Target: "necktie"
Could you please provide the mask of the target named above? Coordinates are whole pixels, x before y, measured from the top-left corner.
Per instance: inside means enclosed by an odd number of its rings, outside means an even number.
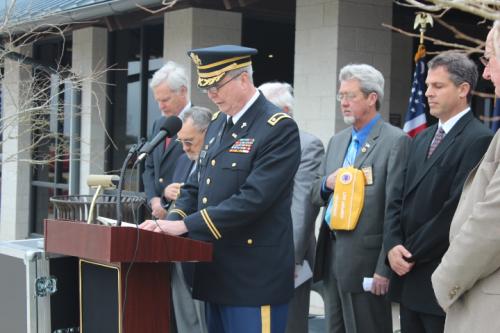
[[[359,147],[359,141],[356,136],[352,136],[352,139],[345,156],[343,164],[343,167],[352,166],[354,163]]]
[[[435,134],[435,135],[429,149],[428,153],[427,158],[430,158],[433,153],[437,147],[443,139],[445,135],[445,133],[441,126],[439,127]]]
[[[164,151],[165,149],[166,151],[169,145],[170,145],[171,139],[170,137],[167,137],[165,141]]]
[[[222,136],[223,136],[228,132],[229,132],[234,125],[232,118],[233,117],[229,117],[227,120],[226,124],[224,128]]]

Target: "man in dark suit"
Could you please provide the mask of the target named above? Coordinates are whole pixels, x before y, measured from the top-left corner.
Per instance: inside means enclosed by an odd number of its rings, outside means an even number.
[[[162,229],[176,236],[187,232],[190,238],[212,242],[214,247],[214,254],[212,263],[196,263],[193,285],[193,297],[206,302],[208,330],[212,333],[245,333],[264,332],[283,333],[286,325],[288,304],[293,294],[294,267],[293,232],[290,209],[293,182],[300,160],[300,146],[297,126],[292,119],[263,97],[253,84],[251,58],[258,50],[239,46],[225,45],[189,51],[190,55],[198,69],[198,86],[206,90],[210,99],[218,106],[221,112],[215,113],[206,134],[195,177],[190,177],[188,183],[182,187],[181,194],[166,220],[158,221]],[[152,221],[147,221],[140,226],[145,229],[161,232]]]
[[[345,122],[351,126],[334,135],[330,141],[320,169],[321,176],[312,184],[312,201],[319,206],[327,206],[326,213],[330,216],[332,198],[335,193],[336,181],[339,168],[350,166],[362,171],[364,175],[364,203],[356,229],[348,231],[329,227],[330,217],[323,221],[318,238],[314,274],[315,281],[323,280],[327,332],[332,333],[392,333],[391,306],[384,295],[388,288],[390,270],[385,264],[386,253],[382,246],[383,225],[386,218],[387,196],[392,193],[401,195],[405,161],[410,140],[403,131],[385,122],[379,114],[384,92],[384,79],[381,73],[370,65],[362,64],[355,64],[342,67],[339,76],[340,87],[337,97]],[[372,284],[364,292],[363,283],[365,278],[372,278]]]
[[[185,153],[179,157],[173,176],[172,183],[165,188],[164,195],[170,206],[179,196],[182,187],[194,173],[204,141],[206,131],[211,121],[212,113],[209,109],[201,107],[193,107],[183,112],[182,117],[183,125],[177,136],[177,141],[182,144],[183,149]],[[205,317],[205,311],[203,302],[193,299],[191,291],[192,283],[193,263],[174,263],[171,276],[172,298],[175,316],[176,327],[178,332],[203,333],[207,332]]]
[[[469,105],[472,91],[477,81],[478,73],[475,64],[463,54],[448,52],[437,56],[428,63],[429,69],[426,81],[427,88],[426,93],[431,114],[439,119],[438,123],[425,130],[414,139],[410,149],[403,196],[394,198],[393,205],[389,206],[384,238],[384,244],[388,252],[388,260],[392,269],[396,273],[391,280],[390,296],[399,303],[402,333],[424,332],[431,333],[444,331],[445,314],[436,302],[431,283],[431,275],[438,265],[449,244],[448,239],[450,225],[467,175],[483,156],[492,138],[492,133],[474,117]]]
[[[293,195],[291,208],[294,237],[295,261],[296,267],[295,271],[296,279],[305,272],[311,269],[314,262],[314,254],[316,241],[314,233],[315,222],[320,208],[311,203],[311,184],[317,178],[321,161],[324,155],[324,148],[322,142],[312,134],[299,130],[301,150],[301,158],[299,168],[294,178]],[[308,333],[309,302],[312,279],[310,277],[300,285],[296,285],[294,296],[290,303],[286,333]],[[290,84],[279,82],[270,82],[262,85],[258,88],[268,100],[277,106],[284,112],[293,117],[293,110],[294,104],[293,89]]]
[[[164,218],[167,212],[162,202],[165,187],[172,182],[172,177],[178,157],[183,154],[182,146],[174,140],[176,138],[167,138],[166,142],[157,146],[147,158],[145,164],[145,170],[143,174],[143,182],[148,201],[151,207],[153,216],[157,218]],[[187,86],[187,78],[184,69],[175,63],[169,61],[153,75],[150,85],[153,91],[154,96],[164,117],[174,116],[178,116],[191,107]],[[151,137],[153,137],[160,131],[158,119],[153,125]]]

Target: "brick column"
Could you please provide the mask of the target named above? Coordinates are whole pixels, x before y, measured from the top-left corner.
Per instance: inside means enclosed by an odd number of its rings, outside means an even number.
[[[31,157],[31,126],[29,105],[23,104],[31,100],[28,87],[32,84],[31,66],[24,65],[14,60],[5,59],[5,76],[2,85],[2,117],[6,120],[4,124],[9,123],[3,131],[2,154],[1,200],[0,217],[0,240],[10,240],[27,238],[30,232],[29,219],[31,167],[28,161]],[[23,47],[15,51],[31,57],[31,47]]]
[[[297,102],[296,106],[295,117],[302,129],[315,133],[325,142],[336,132],[346,127],[339,112],[339,106],[335,98],[338,88],[338,71],[345,65],[352,63],[366,63],[372,65],[381,71],[385,78],[385,96],[381,111],[382,116],[388,120],[391,85],[391,32],[380,25],[384,22],[392,23],[392,0],[359,0],[355,1],[341,0],[297,0],[296,21],[295,60],[295,72],[294,76],[295,94]]]
[[[198,91],[197,84],[197,77],[196,70],[192,64],[191,60],[187,55],[187,51],[191,49],[196,48],[211,46],[219,44],[234,44],[239,45],[241,42],[241,32],[242,18],[241,13],[195,8],[189,8],[165,13],[164,20],[164,59],[174,61],[184,66],[187,70],[190,82],[190,92],[192,101],[195,105],[208,107],[214,110],[214,105],[209,100],[206,95]]]
[[[103,174],[105,169],[105,154],[106,134],[105,130],[106,110],[106,74],[96,77],[89,78],[92,73],[102,73],[106,67],[108,42],[108,34],[106,28],[92,27],[88,27],[73,32],[73,52],[72,65],[74,72],[85,78],[82,86],[81,107],[81,146],[80,181],[80,194],[88,194],[89,190],[86,181],[88,174]]]

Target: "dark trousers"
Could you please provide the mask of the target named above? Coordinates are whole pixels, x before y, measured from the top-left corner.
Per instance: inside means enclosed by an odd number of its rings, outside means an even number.
[[[401,304],[400,305],[401,333],[443,333],[444,329],[445,320],[445,316],[443,316],[428,314],[411,310]]]
[[[263,332],[276,333],[284,333],[286,328],[288,308],[288,304],[276,305],[268,305],[252,307],[244,306],[231,306],[212,303],[207,302],[205,311],[209,333],[259,333]]]

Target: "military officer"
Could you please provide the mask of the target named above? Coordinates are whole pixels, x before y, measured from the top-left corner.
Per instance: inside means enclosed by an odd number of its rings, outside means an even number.
[[[239,46],[224,45],[192,50],[188,53],[198,68],[198,86],[206,91],[209,97],[219,108],[207,130],[197,169],[183,187],[175,208],[171,210],[166,220],[147,221],[140,226],[144,229],[176,235],[187,233],[190,238],[212,242],[214,247],[214,255],[212,263],[196,263],[193,285],[193,298],[206,301],[207,322],[209,333],[239,332],[243,333],[266,332],[285,332],[288,304],[293,294],[294,263],[293,233],[290,209],[294,175],[300,162],[300,150],[299,133],[295,122],[262,96],[253,84],[251,58],[258,50]]]

